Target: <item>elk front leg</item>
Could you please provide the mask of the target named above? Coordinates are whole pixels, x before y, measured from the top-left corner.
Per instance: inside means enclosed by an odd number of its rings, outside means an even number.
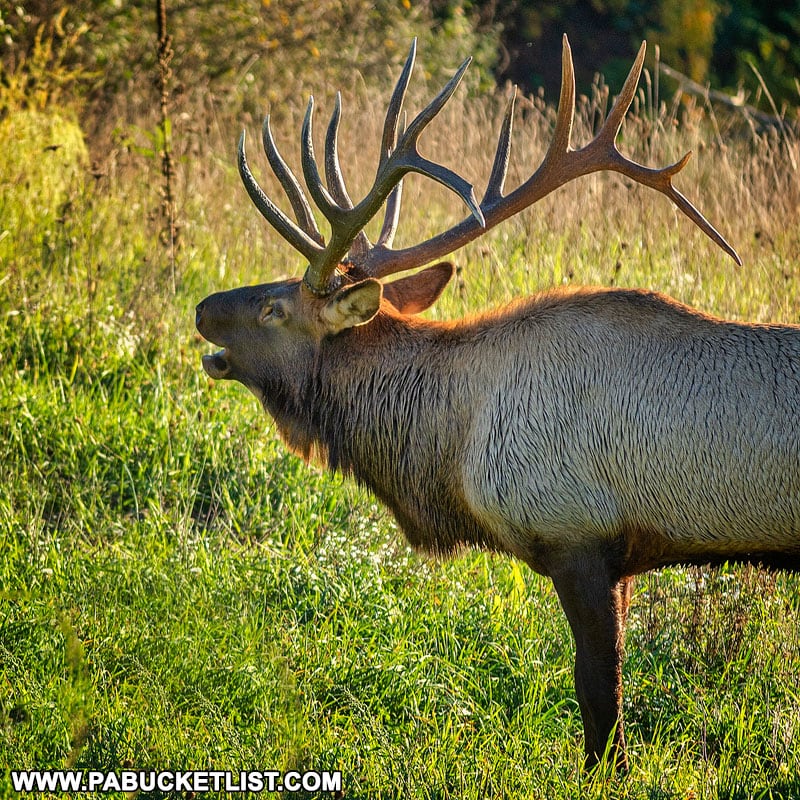
[[[551,576],[571,627],[576,646],[575,683],[585,733],[585,765],[590,769],[602,759],[610,739],[614,759],[618,767],[627,769],[622,713],[622,667],[625,627],[631,590],[631,579],[614,580],[602,556],[580,556]]]

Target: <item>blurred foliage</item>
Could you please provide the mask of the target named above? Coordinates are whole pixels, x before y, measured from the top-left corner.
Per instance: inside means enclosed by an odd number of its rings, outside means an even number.
[[[82,133],[77,124],[55,113],[30,109],[17,112],[0,121],[0,142],[4,145],[0,151],[0,186],[4,187],[0,205],[4,226],[13,233],[25,224],[53,219],[67,200],[72,185],[82,176],[88,157]]]
[[[713,0],[663,0],[659,5],[658,19],[649,35],[660,45],[662,58],[669,64],[682,71],[695,81],[703,81],[707,79],[715,41],[715,27],[720,14],[721,5]]]
[[[613,86],[622,81],[642,38],[659,45],[663,61],[696,81],[733,92],[743,89],[750,101],[771,110],[755,68],[778,105],[798,106],[798,77],[800,73],[800,0],[785,0],[764,4],[749,0],[659,0],[650,4],[635,0],[575,0],[545,1],[521,0],[500,4],[492,0],[482,0],[482,21],[503,27],[501,56],[497,72],[498,78],[511,80],[531,91],[543,85],[547,98],[556,99],[560,78],[559,39],[566,31],[572,45],[578,82],[585,91],[596,71],[602,72]]]
[[[719,45],[715,46],[712,67],[713,75],[721,86],[732,88],[740,84],[755,90],[758,85],[753,67],[758,71],[779,106],[785,103],[797,107],[800,97],[800,0],[766,3],[739,0],[729,6],[726,14],[719,19],[717,26],[717,39]]]
[[[68,10],[66,6],[47,5],[45,17],[36,17],[20,4],[12,6],[0,0],[0,33],[4,40],[3,58],[0,62],[0,113],[4,114],[22,107],[42,110],[47,107],[68,104],[76,85],[91,78],[84,61],[77,56],[89,27],[84,23],[76,24],[65,22]]]
[[[295,97],[305,102],[305,91],[325,89],[329,83],[348,90],[359,77],[376,86],[392,82],[414,36],[436,43],[426,48],[425,68],[433,75],[442,69],[452,70],[470,52],[477,58],[472,75],[489,76],[496,45],[483,29],[480,38],[467,10],[460,3],[436,8],[407,0],[169,0],[168,23],[174,49],[173,107],[263,114],[265,103],[285,103]],[[63,102],[67,93],[82,113],[90,137],[121,119],[128,123],[141,121],[155,102],[153,82],[156,61],[155,4],[150,0],[31,0],[20,5],[0,0],[0,31],[6,40],[0,65],[0,112],[20,107]]]
[[[174,112],[250,114],[259,118],[267,106],[303,105],[306,93],[356,88],[361,81],[387,87],[393,80],[413,36],[421,38],[427,76],[437,81],[469,53],[476,57],[468,80],[485,88],[493,79],[514,81],[530,92],[544,85],[548,99],[558,96],[560,34],[567,32],[572,43],[579,83],[585,91],[598,70],[614,85],[621,81],[642,38],[660,46],[662,60],[695,80],[734,92],[740,88],[769,111],[765,87],[779,105],[797,106],[800,68],[800,0],[762,4],[749,0],[561,0],[536,0],[306,0],[169,0],[168,12],[175,53]],[[0,0],[0,115],[17,109],[73,104],[91,141],[122,123],[142,123],[154,106],[155,8],[150,0]]]

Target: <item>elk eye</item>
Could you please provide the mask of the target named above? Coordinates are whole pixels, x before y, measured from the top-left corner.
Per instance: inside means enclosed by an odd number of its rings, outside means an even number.
[[[279,319],[285,317],[285,312],[283,306],[278,301],[273,303],[266,303],[262,308],[259,315],[259,322],[263,324],[270,320]]]

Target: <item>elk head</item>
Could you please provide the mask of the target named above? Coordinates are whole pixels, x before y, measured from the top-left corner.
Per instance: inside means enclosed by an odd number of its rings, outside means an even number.
[[[620,94],[599,133],[588,145],[574,151],[570,144],[575,102],[574,72],[568,40],[563,37],[562,84],[553,140],[539,168],[521,185],[506,194],[505,183],[510,153],[514,97],[508,102],[487,187],[479,204],[470,184],[450,169],[423,158],[417,148],[419,137],[455,91],[471,59],[466,60],[443,89],[407,127],[400,123],[402,105],[414,63],[416,44],[412,46],[386,113],[375,182],[366,196],[354,205],[342,179],[337,146],[341,104],[338,94],[325,139],[324,182],[320,174],[312,142],[313,97],[309,102],[302,128],[302,169],[308,193],[332,229],[326,244],[302,187],[277,150],[267,116],[261,133],[267,159],[287,195],[297,222],[293,222],[268,198],[254,178],[246,160],[244,132],[238,143],[238,166],[246,190],[263,217],[309,261],[303,278],[237,289],[212,295],[197,306],[197,328],[205,338],[225,349],[203,358],[203,367],[212,378],[240,380],[268,403],[270,392],[286,391],[286,379],[313,361],[320,343],[371,321],[381,311],[388,316],[419,313],[435,301],[453,274],[452,265],[440,264],[394,282],[383,282],[386,277],[426,264],[449,253],[573,179],[598,170],[613,170],[662,193],[740,264],[736,252],[692,204],[672,184],[673,177],[687,164],[690,154],[666,168],[651,169],[621,156],[614,141],[635,93],[644,60],[645,42],[641,47]],[[438,181],[458,195],[471,213],[456,225],[421,243],[402,249],[391,248],[398,222],[403,176],[414,171]],[[368,240],[363,227],[386,205],[382,228],[375,243]]]

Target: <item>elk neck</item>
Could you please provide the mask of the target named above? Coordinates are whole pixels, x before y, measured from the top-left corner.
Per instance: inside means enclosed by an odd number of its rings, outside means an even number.
[[[332,470],[341,470],[372,490],[390,508],[413,545],[429,550],[446,553],[464,544],[497,549],[492,535],[475,520],[464,498],[459,469],[473,417],[475,381],[470,381],[469,349],[458,347],[464,333],[456,326],[382,312],[369,323],[320,341],[305,382],[292,402],[295,421],[276,418],[286,441],[304,456],[322,460]]]

